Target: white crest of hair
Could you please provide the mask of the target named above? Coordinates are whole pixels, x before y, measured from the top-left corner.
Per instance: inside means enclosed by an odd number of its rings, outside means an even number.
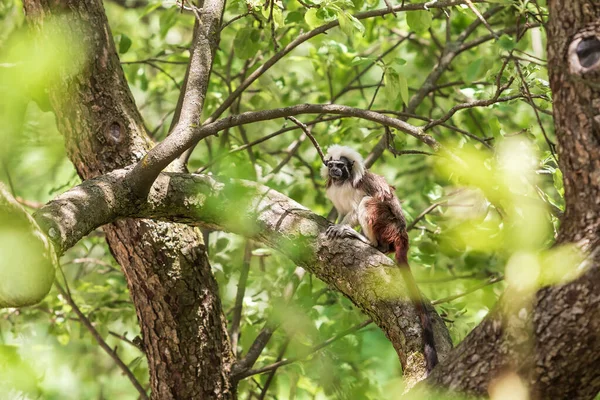
[[[355,150],[347,146],[337,145],[331,145],[328,149],[325,159],[325,163],[329,160],[339,160],[344,157],[353,162],[352,172],[353,178],[352,184],[356,186],[362,178],[365,172],[365,165],[362,156]],[[328,179],[328,167],[324,164],[321,168],[321,175],[324,180]]]

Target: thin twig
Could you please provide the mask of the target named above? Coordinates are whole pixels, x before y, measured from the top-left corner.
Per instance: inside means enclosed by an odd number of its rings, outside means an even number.
[[[247,352],[246,356],[238,361],[232,368],[232,376],[234,380],[242,378],[238,377],[252,368],[254,364],[268,343],[274,332],[279,326],[271,315],[257,336]],[[300,267],[296,267],[293,275],[289,282],[284,289],[283,294],[283,300],[286,304],[290,302],[299,285],[306,273],[304,269]]]
[[[491,33],[495,38],[495,39],[499,39],[499,37],[494,31],[487,21],[481,14],[478,9],[474,6],[471,0],[465,0],[467,4],[467,5],[473,12],[477,17]]]
[[[82,312],[74,301],[69,293],[61,286],[59,282],[55,281],[55,285],[58,291],[65,299],[77,315],[81,323],[85,326],[95,339],[103,350],[114,360],[117,365],[128,378],[139,393],[141,399],[148,400],[149,398],[145,390],[129,368],[121,359],[116,352],[106,342],[95,328],[89,319]]]
[[[247,239],[245,247],[242,266],[238,283],[236,295],[235,304],[233,311],[230,334],[231,342],[231,347],[234,353],[237,354],[237,347],[240,334],[240,325],[243,306],[243,301],[246,289],[252,255],[252,250],[253,246],[251,241]]]
[[[143,352],[145,352],[144,348],[143,347],[140,343],[136,343],[136,342],[129,339],[124,335],[119,334],[113,331],[109,331],[108,333],[113,336],[129,344],[134,347]]]
[[[194,172],[196,173],[201,173],[203,172],[218,162],[229,156],[238,152],[242,151],[271,139],[280,135],[287,132],[295,130],[301,128],[298,126],[294,126],[290,127],[286,127],[272,133],[254,141],[229,151],[229,152],[217,157],[210,162],[206,164],[201,168]],[[325,118],[318,120],[318,119],[305,123],[305,125],[313,125],[318,123],[327,122],[344,118],[339,116],[333,116]]]
[[[303,360],[327,346],[340,339],[363,328],[373,322],[369,319],[334,336],[318,345],[315,346],[308,351],[307,354],[302,357],[293,358],[281,360],[270,365],[258,369],[246,371],[246,372],[240,375],[240,379],[242,379],[250,376],[267,372],[292,363],[298,361]]]
[[[405,149],[407,150],[397,150],[393,147],[389,147],[388,149],[394,156],[413,155],[421,155],[434,156],[437,154],[429,152],[420,150]]]
[[[555,145],[549,138],[543,126],[540,116],[536,107],[532,106],[538,123],[547,144],[554,160],[558,165],[558,162],[555,150]],[[532,105],[534,96],[532,96],[527,83],[521,70],[519,61],[515,61],[515,65],[520,78],[529,104]]]
[[[3,157],[2,159],[2,164],[5,174],[7,178],[8,184],[10,191],[13,196],[13,197],[17,197],[14,185],[5,159]]]
[[[465,280],[476,279],[486,277],[484,278],[489,278],[489,274],[486,276],[479,273],[469,273],[471,274],[455,275],[445,277],[430,279],[418,279],[417,282],[419,284],[434,284],[451,282],[457,280]]]
[[[120,64],[124,65],[139,64],[147,64],[148,62],[163,63],[168,64],[183,65],[187,65],[188,61],[179,61],[165,60],[157,58],[147,58],[147,59],[128,61],[120,61]]]
[[[471,288],[466,291],[461,293],[436,300],[431,302],[432,305],[437,305],[443,303],[449,302],[474,292],[492,284],[502,281],[505,278],[502,276],[495,276],[482,283],[475,286]]]
[[[466,103],[459,104],[454,106],[448,111],[446,115],[438,119],[431,122],[425,126],[424,130],[426,131],[438,125],[442,124],[452,117],[456,112],[460,110],[478,107],[486,107],[498,103],[505,102],[516,99],[525,97],[521,94],[516,94],[514,95],[498,98],[494,98],[483,100],[478,100]]]
[[[220,31],[221,32],[228,26],[234,22],[251,14],[252,14],[252,11],[249,11],[245,13],[232,18],[232,19],[221,25]]]
[[[269,375],[266,380],[264,385],[261,389],[261,393],[258,400],[264,400],[271,383],[278,368],[274,368],[274,369],[270,371]],[[282,360],[286,350],[291,340],[291,336],[286,339],[282,345],[276,360],[276,362],[280,362]]]
[[[428,214],[434,210],[443,203],[434,203],[421,212],[407,227],[406,229],[409,231],[413,229],[417,223],[421,220]]]
[[[115,269],[111,264],[107,262],[100,259],[85,257],[83,258],[76,258],[69,262],[68,263],[76,264],[87,263],[91,263],[96,264],[114,269]]]
[[[15,196],[15,200],[22,205],[29,208],[34,209],[38,209],[44,206],[46,204],[39,202],[33,201],[25,199],[19,196]]]
[[[433,137],[423,132],[422,128],[409,124],[399,119],[390,117],[376,112],[335,104],[301,104],[277,109],[248,112],[229,116],[211,123],[200,126],[189,125],[183,126],[178,130],[177,135],[172,134],[152,149],[137,163],[128,176],[127,183],[134,193],[141,196],[145,196],[158,175],[174,160],[201,140],[208,137],[217,135],[221,131],[228,128],[251,123],[305,114],[333,114],[356,117],[378,123],[385,126],[390,126],[413,136],[435,150],[439,150],[442,146]]]
[[[319,144],[315,138],[311,133],[310,130],[307,125],[306,125],[291,115],[290,117],[286,118],[288,119],[301,128],[302,130],[313,144],[313,145],[317,151],[323,163],[325,160],[325,156]]]
[[[371,100],[369,104],[367,109],[370,111],[374,103],[378,93],[383,84],[385,76],[385,72],[384,74],[383,72],[380,80],[376,87],[375,91]]]

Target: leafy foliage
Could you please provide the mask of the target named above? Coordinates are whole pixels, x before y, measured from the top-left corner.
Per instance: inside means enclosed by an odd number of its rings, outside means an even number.
[[[206,119],[252,72],[303,33],[337,20],[340,25],[299,45],[258,79],[229,109],[233,113],[308,103],[336,103],[384,112],[422,127],[446,116],[455,105],[493,99],[488,105],[465,107],[428,130],[456,159],[424,155],[429,149],[416,139],[363,120],[318,116],[302,118],[323,148],[338,142],[353,146],[365,155],[384,139],[389,148],[372,168],[396,187],[409,222],[421,217],[410,232],[410,261],[419,284],[448,325],[456,344],[492,309],[503,289],[502,279],[507,263],[519,266],[524,252],[544,263],[563,208],[562,176],[554,155],[550,96],[540,31],[527,31],[545,15],[544,2],[492,1],[477,6],[499,38],[495,39],[468,6],[412,11],[372,18],[358,18],[359,13],[385,6],[373,0],[242,1],[229,1],[202,118]],[[316,352],[314,347],[365,320],[348,300],[308,275],[295,282],[295,266],[282,255],[251,242],[252,256],[244,261],[246,241],[228,233],[210,232],[208,252],[220,288],[224,312],[231,323],[239,288],[243,286],[242,317],[237,353],[244,354],[268,320],[279,327],[258,360],[257,368],[284,358],[298,361],[277,369],[274,382],[265,373],[240,381],[241,398],[257,397],[268,384],[267,398],[382,398],[403,386],[395,349],[373,324],[344,336]],[[0,311],[0,388],[34,398],[134,398],[136,392],[77,319],[64,297],[53,290],[43,303],[33,307]],[[123,0],[105,5],[125,75],[154,140],[160,141],[167,135],[185,73],[194,21],[194,13],[184,12],[173,2],[150,1],[144,8]],[[320,161],[311,143],[291,121],[273,120],[228,130],[201,143],[190,158],[189,169],[211,172],[216,175],[261,181],[324,216],[330,211],[319,173]],[[67,283],[76,304],[143,383],[149,378],[145,358],[135,344],[139,329],[125,280],[98,230],[63,255],[57,279]],[[13,128],[2,156],[1,178],[26,205],[36,207],[79,181],[68,161],[51,114],[32,102],[20,121],[5,112],[0,119]],[[0,0],[0,16],[10,23],[0,31],[0,47],[4,50],[21,34],[22,18],[18,1]],[[3,78],[0,82],[14,98],[22,97],[22,83]],[[25,48],[17,55],[2,51],[2,63],[33,56]],[[569,271],[557,271],[542,282],[564,280]],[[245,261],[250,266],[246,284],[239,285]],[[438,204],[430,213],[419,215],[432,204]],[[568,248],[560,256],[571,260]],[[457,297],[479,285],[480,289]]]

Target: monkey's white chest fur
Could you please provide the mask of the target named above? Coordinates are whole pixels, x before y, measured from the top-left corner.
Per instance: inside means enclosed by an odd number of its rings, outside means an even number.
[[[349,183],[345,183],[342,185],[338,185],[332,184],[326,191],[327,197],[331,200],[339,214],[345,215],[354,210],[357,210],[359,204],[365,194],[362,190],[358,190]]]

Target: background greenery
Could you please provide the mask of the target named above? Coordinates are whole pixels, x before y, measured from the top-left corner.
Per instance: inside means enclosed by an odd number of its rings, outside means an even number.
[[[418,126],[445,115],[454,105],[493,98],[499,85],[508,85],[501,97],[520,95],[516,99],[460,111],[430,132],[464,161],[455,165],[439,157],[418,153],[430,151],[413,138],[358,119],[338,118],[310,126],[322,148],[338,142],[352,146],[365,155],[387,133],[398,156],[386,151],[372,168],[396,187],[409,222],[434,203],[441,203],[410,230],[410,262],[421,288],[447,322],[456,344],[491,310],[503,289],[507,262],[515,282],[526,280],[519,266],[521,257],[549,258],[542,250],[552,243],[563,204],[561,175],[544,135],[553,140],[550,96],[546,73],[543,30],[525,31],[524,25],[545,18],[544,2],[496,1],[476,5],[481,12],[502,6],[488,21],[498,36],[460,53],[408,121]],[[358,21],[351,15],[385,5],[375,0],[276,1],[273,8],[256,0],[228,2],[224,21],[241,16],[223,29],[203,115],[206,119],[249,73],[303,32],[339,17],[341,25],[300,45],[253,84],[232,108],[233,113],[307,103],[335,103],[401,113],[448,46],[447,38],[454,42],[477,18],[469,8],[412,12]],[[209,257],[220,286],[224,312],[231,319],[247,245],[253,250],[244,297],[239,352],[245,352],[268,319],[281,324],[258,361],[257,367],[274,363],[280,356],[300,359],[278,370],[266,398],[387,398],[403,386],[397,355],[389,342],[374,324],[348,334],[316,353],[310,349],[367,319],[345,298],[306,274],[289,303],[281,300],[296,266],[275,252],[227,233],[213,232],[209,235]],[[91,399],[136,398],[136,391],[84,327],[63,296],[54,289],[43,303],[29,308],[0,310],[0,398]],[[151,134],[158,142],[167,135],[185,72],[194,16],[171,2],[106,1],[105,6],[126,77]],[[216,175],[259,180],[325,216],[332,209],[325,196],[317,152],[299,129],[289,130],[240,152],[241,146],[295,124],[289,121],[275,120],[232,129],[201,143],[190,158],[190,170],[206,169]],[[124,277],[109,252],[100,228],[67,252],[60,261],[75,303],[142,382],[147,382],[148,371],[143,352],[136,346],[139,329]],[[24,121],[14,121],[5,111],[0,122],[9,127],[2,136],[0,178],[31,211],[80,181],[67,157],[52,113],[29,102]],[[23,26],[23,13],[19,1],[0,0],[0,70],[6,103],[20,101],[26,85],[14,77],[14,63],[32,57]],[[264,386],[268,375],[256,375],[240,383],[240,399],[250,398]],[[27,82],[50,79],[49,70],[39,63],[36,69],[16,73]],[[479,24],[466,43],[491,35],[487,28]],[[531,92],[537,113],[523,94]],[[509,27],[517,27],[516,32],[501,35]],[[303,116],[305,124],[315,118]]]

